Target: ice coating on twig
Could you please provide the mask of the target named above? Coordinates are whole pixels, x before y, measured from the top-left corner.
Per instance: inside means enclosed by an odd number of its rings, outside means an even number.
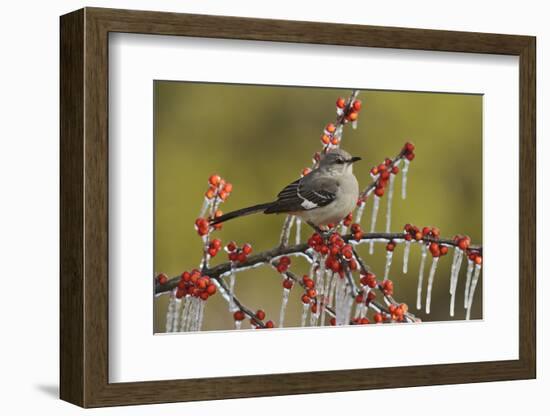
[[[422,245],[422,249],[420,265],[419,271],[417,291],[417,299],[416,306],[419,311],[422,307],[421,297],[422,295],[422,288],[424,272],[426,258],[427,256],[427,246],[423,244]]]
[[[280,241],[280,245],[283,246],[287,246],[289,241],[291,230],[295,220],[295,216],[291,215],[287,215],[281,232]]]
[[[366,203],[364,200],[362,200],[356,210],[355,221],[355,223],[360,223],[362,219],[363,214],[365,209]]]
[[[234,301],[234,290],[236,278],[236,273],[234,264],[232,262],[231,267],[231,269],[229,287],[229,295],[230,299],[229,306],[229,310],[230,312],[234,312],[237,308]]]
[[[427,290],[426,305],[426,313],[428,314],[430,313],[431,299],[432,289],[434,281],[436,271],[438,263],[439,263],[439,257],[433,257],[432,263],[429,274]]]
[[[375,230],[376,224],[378,211],[380,202],[380,197],[379,197],[375,195],[374,197],[374,201],[372,211],[370,230],[372,234]],[[369,254],[373,255],[374,249],[374,241],[370,242],[369,250]]]
[[[402,170],[402,182],[401,193],[402,199],[406,199],[407,191],[407,176],[409,168],[410,161],[408,159],[404,159],[404,164]]]
[[[296,245],[300,244],[301,240],[301,223],[302,223],[300,218],[296,218],[295,225],[295,243]]]

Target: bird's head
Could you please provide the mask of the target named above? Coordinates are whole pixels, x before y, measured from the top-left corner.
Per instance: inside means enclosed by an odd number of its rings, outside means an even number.
[[[362,159],[359,157],[352,157],[349,153],[344,150],[339,148],[334,149],[330,150],[321,157],[319,164],[319,169],[325,169],[329,171],[334,174],[352,173],[352,165]]]

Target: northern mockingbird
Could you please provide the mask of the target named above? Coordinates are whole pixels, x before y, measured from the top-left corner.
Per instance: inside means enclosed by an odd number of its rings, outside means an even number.
[[[277,196],[276,201],[255,205],[230,212],[212,220],[212,225],[230,220],[239,217],[259,212],[266,214],[284,213],[297,216],[317,230],[326,229],[328,224],[336,224],[348,215],[355,208],[359,194],[359,187],[358,182],[352,171],[352,164],[362,159],[358,157],[353,157],[347,152],[341,149],[334,149],[321,156],[318,167],[308,174],[286,186]]]

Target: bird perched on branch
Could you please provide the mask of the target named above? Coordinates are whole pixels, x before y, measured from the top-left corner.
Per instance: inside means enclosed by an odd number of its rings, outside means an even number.
[[[358,157],[353,157],[347,152],[341,149],[333,149],[322,155],[317,167],[308,174],[286,186],[277,196],[275,201],[260,204],[240,209],[223,215],[212,220],[211,225],[221,223],[239,217],[255,213],[274,214],[282,213],[294,215],[300,218],[318,231],[326,230],[328,224],[336,224],[346,217],[355,208],[359,194],[359,186],[352,167],[355,162],[362,159]]]

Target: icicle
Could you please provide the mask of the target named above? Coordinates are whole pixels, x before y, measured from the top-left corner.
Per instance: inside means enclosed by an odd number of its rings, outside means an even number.
[[[295,243],[296,245],[300,244],[301,240],[301,220],[300,218],[296,218],[295,224],[296,228],[295,233]]]
[[[422,250],[420,266],[419,273],[417,291],[417,300],[416,304],[418,311],[422,308],[421,304],[422,288],[424,272],[426,256],[427,256],[427,246],[424,244],[422,244]]]
[[[185,327],[187,320],[188,311],[190,302],[190,299],[186,297],[187,298],[183,298],[182,307],[181,319],[180,319],[178,331],[181,332],[185,332],[186,328]]]
[[[327,270],[326,274],[330,274],[330,277],[325,280],[324,294],[322,298],[323,303],[322,307],[320,325],[323,326],[325,325],[325,318],[327,305],[328,307],[332,301],[332,297],[331,293],[333,292],[334,288],[334,278],[335,274]]]
[[[391,217],[392,203],[394,190],[395,176],[394,174],[390,174],[389,185],[388,195],[387,197],[386,218],[386,233],[390,233],[391,229]]]
[[[464,306],[465,310],[468,306],[469,290],[470,289],[471,279],[474,267],[474,263],[472,260],[468,259],[468,263],[466,276],[466,280],[464,296]]]
[[[403,272],[405,275],[408,271],[408,263],[410,251],[411,241],[405,241],[404,255],[403,260]]]
[[[301,319],[301,327],[305,327],[306,325],[306,323],[307,313],[309,309],[309,304],[304,303],[303,305],[303,309]]]
[[[356,211],[355,222],[359,224],[360,223],[365,209],[366,204],[365,200],[361,201]]]
[[[473,276],[470,289],[469,290],[469,296],[468,303],[467,307],[466,320],[469,320],[470,318],[471,309],[475,292],[475,291],[478,281],[481,269],[481,265],[476,264],[475,266],[475,270]]]
[[[433,284],[436,271],[439,260],[439,257],[433,257],[432,264],[430,269],[427,289],[426,306],[426,313],[428,314],[430,313],[431,297]]]
[[[407,182],[407,175],[409,167],[410,162],[408,159],[404,159],[404,165],[402,169],[402,182],[401,193],[402,199],[406,199],[406,195],[407,191],[406,192]]]
[[[235,329],[239,330],[240,328],[241,330],[242,322],[241,320],[236,320],[234,321],[235,323]]]
[[[463,256],[463,251],[459,249],[459,252],[455,263],[454,272],[452,277],[451,288],[450,313],[451,318],[454,316],[455,304],[456,290],[458,281],[458,277],[460,272]]]
[[[382,280],[387,280],[388,278],[389,273],[392,261],[393,255],[393,251],[386,250],[386,262],[385,266],[384,279]]]
[[[166,332],[173,332],[174,330],[174,321],[176,313],[176,301],[175,292],[174,290],[171,294],[167,310],[166,319]]]
[[[279,327],[282,328],[284,327],[284,323],[285,313],[289,297],[290,291],[289,289],[284,288],[283,291],[281,306],[279,318]]]
[[[176,298],[176,301],[174,318],[172,326],[173,326],[173,332],[177,331],[179,327],[180,317],[182,313],[182,307],[184,302],[183,302],[181,298]]]
[[[379,207],[380,201],[380,197],[379,197],[375,195],[374,197],[374,201],[372,210],[371,223],[370,231],[372,234],[375,230],[377,218],[377,215]],[[373,255],[374,249],[374,241],[370,242],[369,250],[369,254]]]
[[[201,330],[204,317],[204,310],[207,302],[199,298],[199,307],[197,321],[196,330],[199,331]]]
[[[231,263],[231,272],[230,277],[229,294],[230,298],[229,307],[229,311],[232,312],[236,311],[236,306],[234,300],[234,289],[236,278],[236,276],[235,267],[233,263]]]

